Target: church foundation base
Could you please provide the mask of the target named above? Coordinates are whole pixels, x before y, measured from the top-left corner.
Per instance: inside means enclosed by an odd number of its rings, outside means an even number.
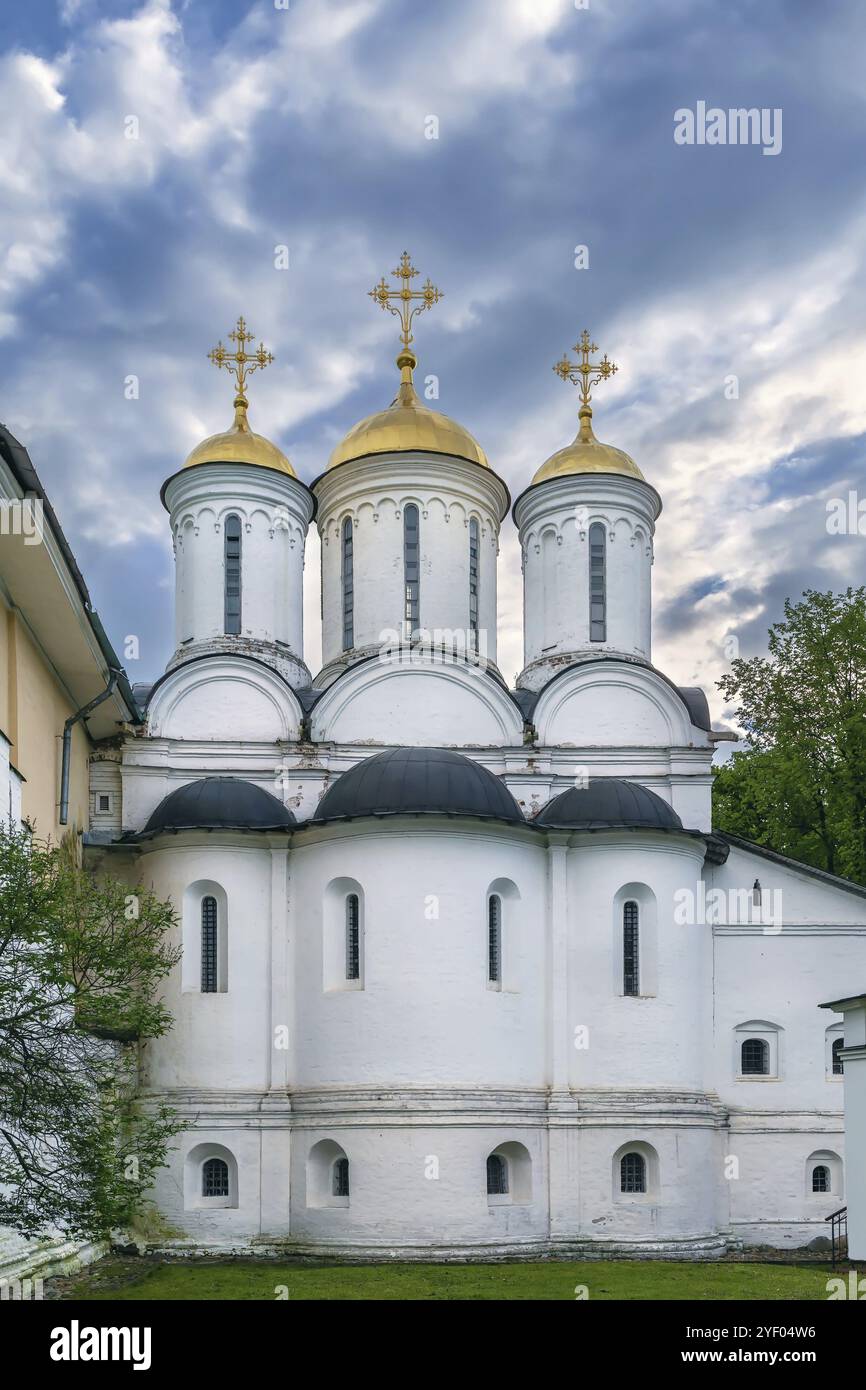
[[[307,1242],[260,1238],[245,1244],[238,1243],[214,1244],[168,1242],[146,1246],[146,1255],[176,1259],[219,1258],[257,1258],[301,1263],[310,1261],[339,1264],[440,1263],[507,1263],[523,1261],[585,1261],[626,1260],[713,1261],[724,1257],[728,1248],[727,1242],[717,1235],[691,1239],[644,1241],[601,1241],[592,1239],[568,1241],[529,1241],[504,1244],[384,1245]]]

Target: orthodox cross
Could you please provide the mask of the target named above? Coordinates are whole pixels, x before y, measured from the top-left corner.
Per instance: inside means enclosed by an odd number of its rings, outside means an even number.
[[[570,381],[580,389],[582,407],[588,407],[591,397],[591,387],[608,378],[617,371],[617,365],[609,361],[606,353],[600,362],[590,363],[590,355],[598,351],[597,344],[591,341],[588,331],[584,330],[578,343],[574,345],[574,351],[581,354],[581,361],[572,362],[565,356],[553,366],[553,370],[564,380]]]
[[[244,317],[238,317],[237,327],[228,334],[229,338],[236,346],[236,350],[231,354],[220,339],[217,346],[207,354],[210,361],[219,368],[225,367],[235,377],[237,388],[237,398],[234,404],[244,406],[248,404],[245,391],[247,377],[257,369],[266,367],[274,360],[271,352],[265,350],[261,341],[257,350],[248,353],[247,346],[253,342],[254,335],[248,332]]]
[[[401,335],[404,352],[411,352],[410,346],[414,336],[411,330],[412,323],[418,314],[430,308],[443,297],[443,293],[427,279],[420,289],[410,289],[410,282],[419,272],[412,265],[409,253],[404,251],[397,267],[390,273],[401,282],[399,288],[390,287],[383,276],[378,284],[368,293],[380,307],[401,318]]]

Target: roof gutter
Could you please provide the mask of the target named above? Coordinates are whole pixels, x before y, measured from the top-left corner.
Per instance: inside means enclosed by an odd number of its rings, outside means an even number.
[[[104,690],[93,699],[67,718],[64,724],[63,736],[59,822],[63,826],[68,823],[69,787],[72,727],[85,718],[100,704],[111,696],[123,672],[118,668],[111,668],[108,684]]]

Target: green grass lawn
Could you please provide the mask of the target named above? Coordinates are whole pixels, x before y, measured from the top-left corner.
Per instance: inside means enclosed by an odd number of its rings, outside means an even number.
[[[107,1259],[74,1277],[57,1281],[52,1292],[64,1299],[113,1300],[274,1300],[280,1285],[290,1300],[574,1300],[576,1286],[585,1286],[590,1300],[825,1300],[828,1267],[731,1263],[709,1264],[640,1262],[547,1262],[465,1266],[409,1264],[357,1266],[284,1265],[277,1262],[227,1261],[160,1262],[146,1259]]]

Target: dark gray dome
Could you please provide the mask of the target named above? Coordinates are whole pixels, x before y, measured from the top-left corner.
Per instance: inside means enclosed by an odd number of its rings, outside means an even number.
[[[682,822],[671,806],[655,793],[639,784],[616,778],[590,778],[585,788],[572,787],[554,797],[544,806],[535,819],[535,824],[551,828],[594,830],[616,828],[682,830]]]
[[[236,829],[262,831],[288,828],[296,824],[292,813],[269,792],[245,780],[232,777],[213,776],[203,778],[185,785],[170,793],[154,810],[143,833],[149,835],[165,831],[176,831],[188,829]]]
[[[491,819],[517,823],[524,821],[520,808],[503,782],[487,769],[470,758],[449,750],[413,747],[390,750],[368,758],[340,776],[323,797],[312,820],[318,822],[366,816],[381,816],[401,814],[440,814]]]

